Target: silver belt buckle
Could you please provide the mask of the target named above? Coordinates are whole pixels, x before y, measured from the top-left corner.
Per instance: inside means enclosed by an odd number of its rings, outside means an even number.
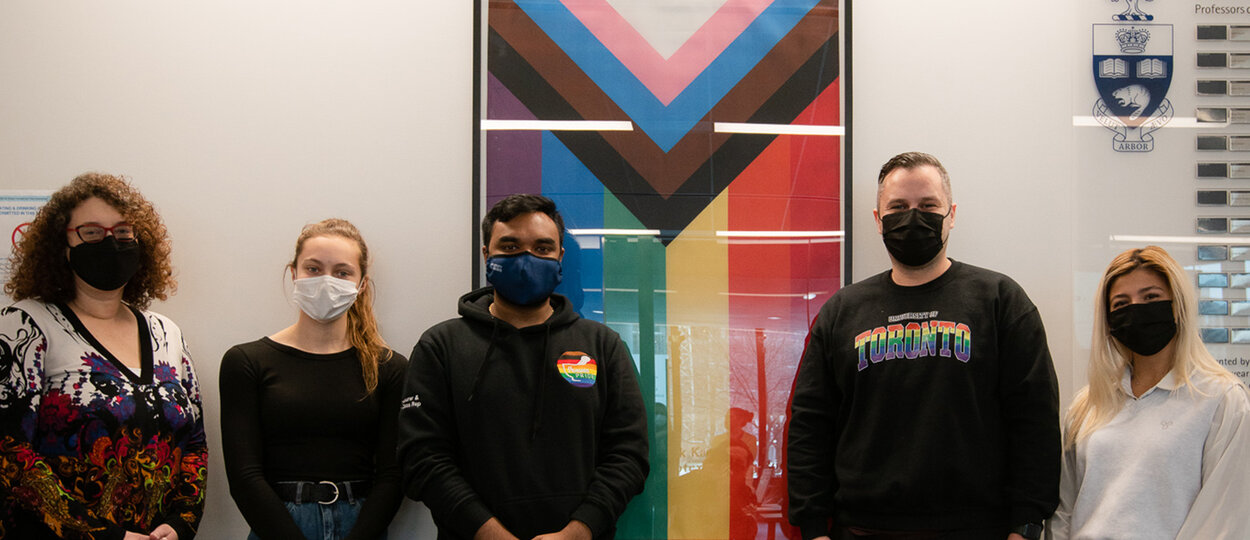
[[[328,481],[320,481],[319,484],[327,484],[331,486],[334,490],[334,497],[329,501],[325,502],[318,500],[318,504],[327,505],[333,504],[338,500],[340,493],[339,488],[336,483]]]

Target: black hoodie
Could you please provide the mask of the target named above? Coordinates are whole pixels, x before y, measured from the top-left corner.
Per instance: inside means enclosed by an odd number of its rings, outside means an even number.
[[[587,524],[595,538],[613,538],[616,522],[630,498],[641,492],[648,470],[646,417],[633,360],[618,334],[600,323],[582,319],[562,296],[552,295],[553,315],[543,324],[518,329],[488,313],[494,290],[488,286],[460,297],[459,317],[439,324],[426,331],[413,350],[407,373],[399,419],[399,453],[407,496],[425,502],[439,529],[439,539],[469,539],[491,516],[496,518],[513,534],[522,539],[559,531],[573,519]]]

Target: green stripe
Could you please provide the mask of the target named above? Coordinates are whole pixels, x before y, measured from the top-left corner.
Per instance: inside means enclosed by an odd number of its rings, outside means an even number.
[[[604,321],[624,337],[638,364],[640,385],[649,420],[649,455],[650,470],[643,493],[633,499],[618,522],[617,538],[624,540],[667,538],[667,404],[658,402],[656,394],[657,385],[663,389],[667,383],[667,330],[665,326],[666,301],[662,292],[665,288],[665,248],[657,237],[621,237],[605,237],[603,248],[604,266]],[[605,192],[604,228],[642,229],[642,224],[611,194]],[[657,409],[664,421],[656,422]]]

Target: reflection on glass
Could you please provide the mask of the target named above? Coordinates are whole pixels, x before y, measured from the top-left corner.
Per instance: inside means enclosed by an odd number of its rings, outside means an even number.
[[[1195,110],[1196,121],[1202,123],[1224,123],[1228,121],[1228,110],[1225,108],[1201,107]]]
[[[1244,80],[1232,80],[1228,82],[1228,94],[1235,97],[1250,96],[1250,81]]]
[[[1230,330],[1230,342],[1236,344],[1250,344],[1250,329],[1246,328],[1234,328]]]
[[[1222,206],[1227,204],[1228,200],[1228,192],[1224,190],[1199,190],[1196,194],[1197,205],[1203,205]]]
[[[1225,25],[1198,25],[1197,30],[1197,40],[1223,40],[1227,39],[1228,33],[1228,27]]]
[[[1197,164],[1197,176],[1200,178],[1226,178],[1228,175],[1228,163],[1203,163],[1201,162]]]
[[[1224,136],[1213,136],[1201,135],[1196,138],[1197,150],[1213,150],[1222,151],[1228,149],[1228,139]]]
[[[1221,233],[1226,233],[1228,230],[1228,220],[1225,218],[1197,218],[1197,232],[1206,234]]]
[[[1226,53],[1219,53],[1199,52],[1196,58],[1197,66],[1201,68],[1222,68],[1228,66],[1228,57]]]
[[[1202,340],[1206,343],[1228,343],[1229,339],[1229,332],[1227,328],[1201,328],[1201,332]]]
[[[1250,54],[1246,53],[1228,53],[1228,67],[1236,69],[1245,69],[1250,68]]]
[[[1229,246],[1220,245],[1200,245],[1197,249],[1197,259],[1203,261],[1220,261],[1228,259]]]
[[[1221,273],[1200,273],[1197,277],[1198,288],[1224,288],[1229,286],[1229,280],[1227,274]]]
[[[1205,300],[1199,302],[1199,315],[1228,315],[1228,302],[1221,300]]]
[[[1196,83],[1196,90],[1199,95],[1225,95],[1228,91],[1228,82],[1225,80],[1198,80]]]

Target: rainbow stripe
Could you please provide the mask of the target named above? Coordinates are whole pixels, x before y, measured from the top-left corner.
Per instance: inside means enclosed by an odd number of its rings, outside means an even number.
[[[751,537],[762,524],[790,534],[778,505],[784,497],[783,430],[790,387],[812,317],[841,284],[841,243],[836,239],[810,237],[744,238],[723,235],[725,231],[842,231],[841,140],[822,136],[721,134],[710,131],[714,122],[747,122],[801,125],[841,125],[837,2],[809,0],[731,0],[695,35],[667,60],[644,48],[643,32],[624,32],[625,18],[602,10],[603,0],[490,2],[486,118],[628,120],[640,127],[631,133],[490,131],[486,141],[486,204],[515,192],[541,192],[556,201],[569,229],[660,230],[660,234],[579,235],[565,237],[564,281],[556,291],[570,297],[583,317],[600,321],[619,332],[633,353],[651,426],[651,472],[642,495],[635,498],[618,524],[618,539]],[[747,454],[725,442],[730,407],[749,411],[755,444]],[[574,350],[559,359],[560,374],[573,384],[597,377]]]
[[[571,384],[577,387],[586,388],[594,385],[597,377],[597,364],[595,360],[583,352],[577,351],[564,352],[557,361],[557,368],[562,377]]]

